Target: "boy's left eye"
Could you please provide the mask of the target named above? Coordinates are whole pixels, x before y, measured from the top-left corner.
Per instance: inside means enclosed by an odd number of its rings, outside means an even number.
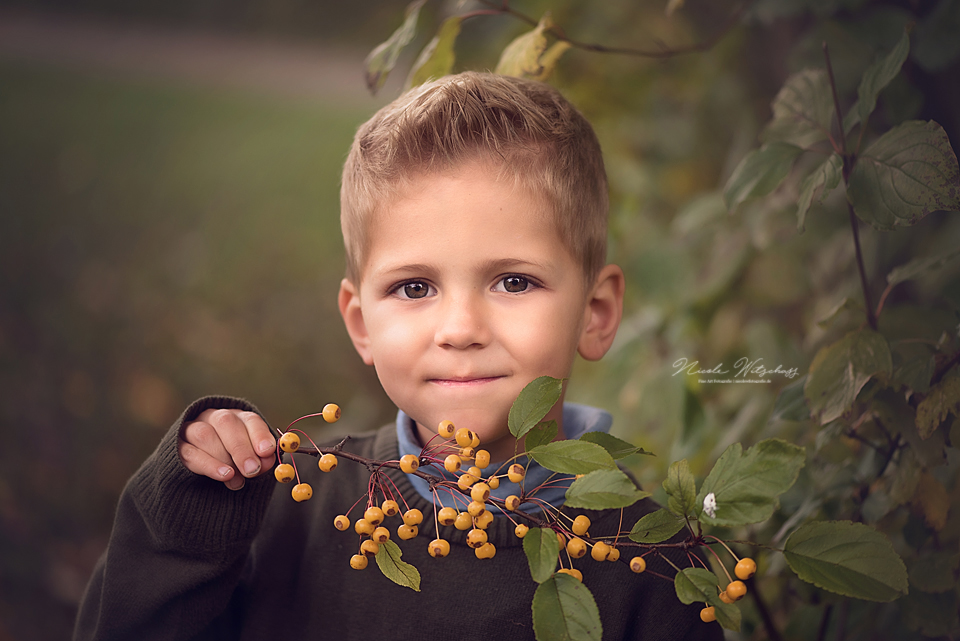
[[[531,283],[528,279],[522,276],[514,275],[507,276],[500,280],[495,288],[495,291],[501,291],[509,293],[519,293],[527,290]]]

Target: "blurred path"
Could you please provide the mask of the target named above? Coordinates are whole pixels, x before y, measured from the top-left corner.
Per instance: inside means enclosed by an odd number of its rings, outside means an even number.
[[[372,102],[363,82],[362,69],[366,52],[359,49],[352,51],[308,43],[201,31],[36,12],[27,12],[0,7],[0,60],[19,60],[49,63],[128,77],[183,81],[210,87],[242,89],[283,96]]]

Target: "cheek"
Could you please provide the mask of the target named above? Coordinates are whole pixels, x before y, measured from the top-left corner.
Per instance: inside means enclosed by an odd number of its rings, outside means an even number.
[[[423,323],[415,323],[396,314],[385,314],[374,319],[368,326],[372,339],[372,346],[374,353],[374,358],[378,365],[386,366],[406,361],[422,351],[418,346],[422,343],[425,332]]]

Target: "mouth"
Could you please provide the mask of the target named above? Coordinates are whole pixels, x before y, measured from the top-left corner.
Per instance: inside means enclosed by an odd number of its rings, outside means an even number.
[[[481,386],[485,384],[490,383],[503,378],[503,376],[455,376],[457,377],[437,378],[428,379],[428,382],[434,384],[445,387],[468,387]]]

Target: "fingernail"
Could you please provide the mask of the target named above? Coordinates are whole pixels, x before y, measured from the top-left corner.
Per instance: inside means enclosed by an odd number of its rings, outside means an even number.
[[[265,455],[271,452],[275,447],[275,442],[272,440],[264,440],[259,444],[258,448],[261,455]]]
[[[232,470],[232,468],[228,466],[223,466],[218,469],[218,473],[224,478],[228,476]]]
[[[244,464],[244,468],[246,475],[250,476],[258,472],[260,468],[260,463],[253,459],[248,459]]]
[[[226,482],[226,486],[230,489],[235,491],[243,488],[245,484],[245,479],[241,476]],[[239,484],[236,484],[238,478],[239,480]]]

